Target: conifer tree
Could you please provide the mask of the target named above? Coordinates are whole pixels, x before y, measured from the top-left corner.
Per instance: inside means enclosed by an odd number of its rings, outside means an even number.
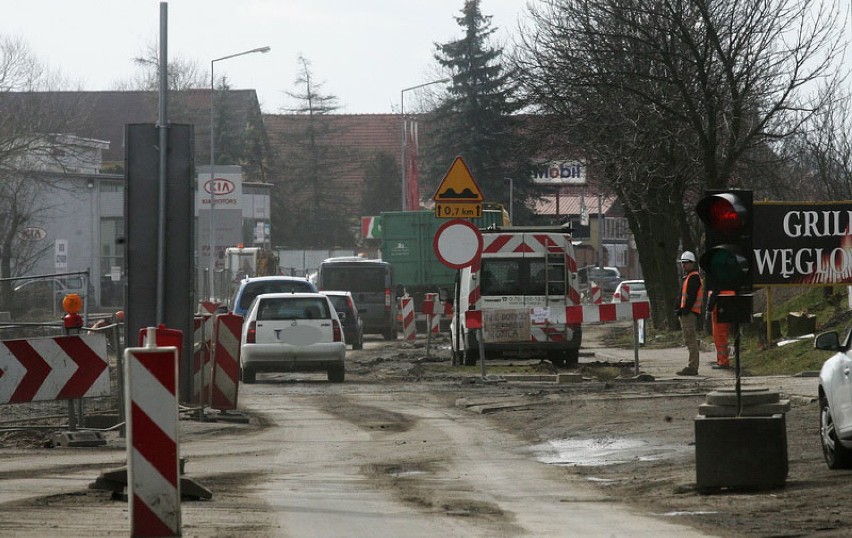
[[[511,80],[511,74],[504,67],[501,49],[493,47],[489,42],[496,29],[490,26],[491,16],[482,15],[479,0],[466,0],[460,16],[456,20],[465,33],[462,38],[443,44],[436,44],[437,51],[435,57],[443,73],[448,73],[452,79],[445,98],[430,116],[428,144],[424,149],[424,170],[421,193],[433,193],[455,157],[462,157],[482,190],[486,201],[503,202],[508,208],[509,196],[508,176],[514,178],[515,196],[517,200],[527,191],[529,174],[525,156],[520,150],[517,120],[511,115],[519,109],[514,97],[516,89]]]

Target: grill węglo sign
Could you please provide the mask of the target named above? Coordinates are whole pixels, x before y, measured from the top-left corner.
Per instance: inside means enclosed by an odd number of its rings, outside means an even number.
[[[852,283],[852,201],[812,202],[754,202],[753,255],[752,260],[755,286],[780,285],[827,285]]]

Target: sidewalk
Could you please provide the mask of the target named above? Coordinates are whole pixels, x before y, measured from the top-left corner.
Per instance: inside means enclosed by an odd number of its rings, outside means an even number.
[[[660,349],[647,349],[641,346],[638,352],[639,372],[653,376],[658,381],[675,380],[687,383],[711,383],[715,388],[724,387],[723,380],[730,380],[730,388],[735,387],[735,372],[732,358],[732,370],[715,370],[711,368],[715,361],[715,351],[700,351],[699,376],[677,376],[675,373],[687,365],[688,352],[685,346]],[[791,397],[802,398],[809,401],[816,398],[818,393],[818,380],[817,373],[808,372],[794,376],[767,376],[741,377],[741,387],[764,387],[778,391]],[[628,362],[634,364],[634,349],[596,348],[592,347],[582,349],[580,362],[587,360],[590,355],[599,361],[620,362]]]

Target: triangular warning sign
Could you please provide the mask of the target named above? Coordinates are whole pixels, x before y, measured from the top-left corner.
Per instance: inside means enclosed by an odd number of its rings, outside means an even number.
[[[436,202],[448,202],[481,203],[484,199],[480,189],[461,157],[456,157],[439,186],[433,199]]]

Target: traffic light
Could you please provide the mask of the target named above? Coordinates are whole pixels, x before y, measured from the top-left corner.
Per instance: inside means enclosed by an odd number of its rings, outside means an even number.
[[[706,191],[705,197],[698,202],[696,209],[698,215],[705,224],[705,250],[699,259],[699,266],[705,273],[706,286],[717,298],[719,322],[751,322],[753,283],[752,240],[753,216],[752,206],[753,193],[747,190]]]

